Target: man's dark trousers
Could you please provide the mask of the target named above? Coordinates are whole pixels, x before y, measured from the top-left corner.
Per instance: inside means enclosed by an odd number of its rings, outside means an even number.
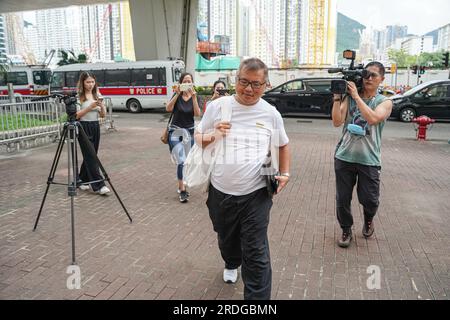
[[[353,224],[353,218],[351,212],[351,204],[353,189],[357,181],[357,189],[358,199],[364,210],[364,217],[366,221],[371,221],[376,214],[379,204],[380,169],[382,168],[378,166],[370,166],[346,162],[335,158],[336,192],[336,203],[337,217],[341,227],[345,231],[349,231]]]
[[[269,196],[266,188],[259,189],[249,194],[241,196],[235,196],[223,193],[216,189],[210,184],[207,203],[214,229],[217,233],[219,248],[227,269],[236,269],[242,264],[241,272],[244,285],[244,300],[269,300],[271,295],[271,281],[272,275],[267,230],[269,222],[270,210],[272,206],[272,200]]]

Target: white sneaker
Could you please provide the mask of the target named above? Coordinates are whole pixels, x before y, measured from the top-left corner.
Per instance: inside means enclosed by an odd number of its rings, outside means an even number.
[[[237,281],[238,273],[238,269],[229,269],[225,268],[223,274],[223,278],[224,282],[229,283],[236,283]]]
[[[107,186],[103,186],[100,190],[96,191],[101,195],[105,195],[110,193],[111,192],[109,188]]]
[[[86,191],[90,189],[90,185],[88,185],[82,184],[84,185],[80,185],[79,188],[81,190]]]

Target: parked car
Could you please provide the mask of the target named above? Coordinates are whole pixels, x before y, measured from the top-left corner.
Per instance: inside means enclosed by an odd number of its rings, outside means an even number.
[[[334,78],[299,78],[284,83],[270,90],[266,91],[262,98],[277,108],[278,111],[283,115],[290,114],[307,115],[323,115],[330,116],[331,112],[333,95],[330,91],[331,82]]]
[[[391,116],[399,119],[404,122],[410,122],[415,117],[425,115],[435,119],[450,119],[450,80],[437,80],[423,83],[407,91],[402,95],[396,95],[391,97],[393,104],[393,108]]]

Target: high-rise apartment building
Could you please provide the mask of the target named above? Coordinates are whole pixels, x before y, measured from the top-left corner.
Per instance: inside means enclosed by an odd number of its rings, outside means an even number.
[[[199,22],[206,24],[206,32],[209,37],[208,41],[214,41],[214,36],[228,36],[230,39],[230,53],[236,55],[238,50],[238,46],[237,42],[239,38],[237,30],[240,20],[240,16],[245,14],[245,12],[240,12],[241,7],[240,0],[199,0]]]
[[[114,34],[111,30],[113,12],[111,3],[108,5],[85,6],[79,7],[79,10],[81,18],[81,35],[82,51],[87,53],[88,56],[91,61],[110,61],[114,60]]]
[[[66,8],[58,8],[46,10],[40,10],[35,12],[35,23],[38,41],[37,48],[32,48],[38,60],[43,60],[47,52],[52,49],[59,50],[59,49],[72,50],[76,53],[80,51],[81,47],[80,34],[80,21],[78,8],[74,7],[70,7]]]
[[[6,37],[5,24],[5,20],[3,15],[0,15],[0,63],[5,63],[6,61]]]
[[[438,41],[436,49],[439,51],[439,50],[450,51],[450,24],[448,24],[438,29]]]
[[[18,18],[19,14],[13,13],[9,14],[4,14],[0,19],[3,19],[3,30],[5,38],[6,52],[9,55],[14,55],[18,54],[17,46],[16,35],[19,32],[16,29],[15,23],[15,19],[13,18]],[[23,26],[23,22],[22,20],[22,24]],[[0,24],[2,23],[1,21]],[[20,22],[19,25],[20,27]]]
[[[250,55],[258,57],[269,65],[273,65],[277,63],[279,59],[276,44],[275,33],[274,33],[276,21],[274,20],[273,12],[276,11],[277,5],[277,1],[273,1],[262,0],[258,1],[254,0],[255,1],[250,1],[251,7],[249,18],[250,23],[249,28],[249,47]],[[272,20],[272,23],[267,23]]]
[[[394,43],[396,39],[403,38],[407,36],[408,28],[407,26],[391,25],[386,27],[386,47],[390,46]]]
[[[234,33],[230,35],[230,48],[231,54],[238,56],[250,56],[249,40],[250,32],[250,6],[242,1],[238,0],[236,3],[236,26],[234,29]]]
[[[407,54],[412,55],[419,55],[425,52],[433,52],[433,37],[431,36],[414,36],[403,40],[401,43],[401,49],[405,51]]]
[[[51,50],[57,50],[73,51],[75,55],[86,52],[90,61],[135,60],[130,11],[128,1],[115,3],[75,7],[59,8],[48,10],[40,10],[25,14],[19,13],[11,13],[5,14],[6,28],[5,26],[7,54],[22,56],[27,63],[42,62]]]
[[[271,66],[282,66],[287,62],[314,65],[334,64],[337,14],[336,0],[205,0],[199,0],[199,22],[203,24],[209,22],[210,41],[215,35],[225,35],[230,36],[231,54],[242,56],[257,56]]]
[[[83,6],[79,8],[81,19],[82,30],[81,33],[82,51],[86,52],[92,61],[135,60],[134,47],[131,22],[131,17],[128,2],[113,3],[98,5]]]

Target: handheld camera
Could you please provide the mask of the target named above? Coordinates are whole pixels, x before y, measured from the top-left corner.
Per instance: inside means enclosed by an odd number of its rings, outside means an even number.
[[[363,90],[363,79],[367,79],[369,76],[369,71],[365,70],[362,64],[356,66],[354,65],[356,54],[356,52],[351,50],[345,50],[343,53],[343,57],[346,59],[351,60],[351,64],[347,69],[343,68],[333,68],[328,70],[328,73],[342,73],[343,75],[342,79],[332,80],[331,85],[331,92],[334,94],[345,94],[347,91],[347,81],[351,81],[355,83],[357,88],[359,92]]]

